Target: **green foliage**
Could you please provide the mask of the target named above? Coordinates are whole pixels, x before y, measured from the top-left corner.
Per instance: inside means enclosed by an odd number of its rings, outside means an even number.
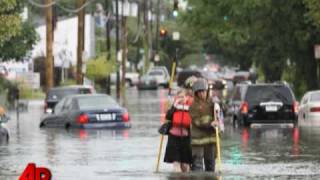
[[[297,92],[301,93],[305,90],[310,89],[315,89],[319,87],[317,71],[320,64],[314,59],[313,50],[314,44],[320,43],[320,1],[316,0],[244,0],[242,1],[230,0],[221,1],[217,0],[208,0],[202,1],[194,0],[190,0],[189,4],[192,9],[183,15],[182,22],[188,25],[189,29],[195,36],[203,41],[203,47],[206,52],[210,52],[216,54],[222,54],[229,63],[240,65],[241,69],[247,69],[253,62],[262,71],[266,81],[274,81],[283,78],[290,80],[293,84]],[[294,71],[289,72],[293,74],[288,78],[287,72],[290,68],[286,63],[287,59],[291,59],[291,65],[296,67]]]
[[[318,0],[304,0],[303,2],[305,3],[307,8],[308,8],[308,12],[306,14],[307,17],[312,23],[313,24],[319,28],[320,28],[320,1]]]
[[[61,86],[76,85],[77,84],[76,80],[72,79],[69,79],[65,80],[66,81],[60,83]]]
[[[1,0],[0,3],[0,47],[2,47],[5,42],[9,41],[12,37],[16,36],[20,33],[21,29],[20,23],[21,25],[21,20],[18,13],[19,13],[17,9],[16,10],[17,4],[16,0]]]
[[[41,99],[45,98],[45,93],[40,90],[34,90],[31,88],[27,86],[21,86],[19,87],[20,93],[20,99]]]
[[[39,39],[37,34],[33,26],[30,22],[23,22],[22,27],[23,31],[19,34],[3,44],[4,45],[0,47],[0,58],[3,60],[9,60],[11,59],[22,60],[22,59],[32,47],[36,42]]]
[[[95,81],[98,81],[102,79],[106,78],[106,76],[113,72],[116,67],[115,57],[108,61],[106,59],[106,55],[102,55],[94,59],[90,60],[86,63],[87,67],[87,71],[86,76]]]

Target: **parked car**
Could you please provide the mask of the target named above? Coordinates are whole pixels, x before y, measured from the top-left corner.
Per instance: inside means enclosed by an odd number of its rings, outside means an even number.
[[[277,123],[275,124],[284,123],[288,123],[296,125],[297,123],[298,103],[295,98],[294,94],[289,86],[285,84],[275,83],[268,84],[261,84],[257,85],[247,84],[240,84],[236,85],[234,92],[230,100],[229,105],[229,112],[232,116],[233,124],[236,125],[250,126],[253,123],[263,123],[261,124],[270,123]]]
[[[155,77],[151,76],[148,74],[145,75],[141,77],[137,86],[138,90],[154,90],[158,89],[158,85],[157,80]]]
[[[169,87],[170,76],[168,72],[166,67],[164,66],[156,66],[152,67],[148,72],[147,75],[151,77],[155,78],[159,86],[162,86],[167,88],[168,87]]]
[[[76,95],[71,95],[64,98],[56,105],[54,109],[54,113],[49,115],[44,116],[41,120],[40,127],[53,127],[76,128],[126,128],[131,127],[130,120],[128,112],[125,108],[120,106],[113,98],[107,95],[103,94],[78,94]]]
[[[49,90],[46,95],[45,101],[44,112],[47,113],[52,113],[56,104],[64,97],[69,95],[76,94],[88,94],[95,93],[95,89],[91,86],[79,85],[73,85],[69,86],[56,87],[49,89]]]
[[[306,92],[301,100],[299,110],[298,116],[299,122],[299,126],[320,126],[320,90],[315,90],[317,91],[312,91]]]
[[[133,72],[126,72],[125,75],[125,80],[127,85],[130,86],[134,86],[138,84],[139,80],[139,73]],[[111,83],[114,84],[116,83],[116,72],[112,73],[111,72],[110,79]],[[119,74],[120,72],[119,77],[121,81],[122,74],[120,70]]]

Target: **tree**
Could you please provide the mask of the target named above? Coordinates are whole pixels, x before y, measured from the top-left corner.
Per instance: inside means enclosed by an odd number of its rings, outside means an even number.
[[[191,10],[184,14],[184,21],[190,28],[196,37],[202,39],[205,44],[204,48],[217,54],[221,53],[230,62],[246,68],[250,67],[253,62],[263,71],[267,81],[271,81],[280,80],[285,70],[295,68],[293,83],[297,89],[303,89],[297,86],[305,84],[308,89],[314,89],[319,87],[317,71],[319,65],[313,55],[313,48],[314,44],[319,43],[320,27],[320,2],[316,0],[263,0],[265,1],[249,0],[238,1],[228,0],[223,1],[215,0],[205,0],[201,1],[193,0],[189,0]],[[286,62],[290,61],[290,68]]]
[[[21,20],[19,16],[18,8],[16,0],[1,0],[0,3],[0,47],[2,47],[4,43],[8,41],[12,38],[18,35],[21,31]]]
[[[6,41],[0,48],[0,59],[5,60],[15,59],[16,60],[22,60],[22,58],[26,56],[27,53],[32,47],[36,42],[38,40],[38,36],[34,28],[30,22],[23,22],[22,27],[23,31],[14,37],[11,38],[10,41]]]

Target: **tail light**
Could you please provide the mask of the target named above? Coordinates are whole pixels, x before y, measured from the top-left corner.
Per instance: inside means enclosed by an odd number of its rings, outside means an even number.
[[[78,121],[76,122],[80,124],[84,124],[88,123],[89,119],[88,115],[86,114],[82,114],[78,116],[76,121]]]
[[[293,104],[293,111],[294,113],[298,113],[299,107],[299,105],[297,101],[296,100]]]
[[[124,122],[128,122],[130,120],[129,113],[128,112],[124,112],[122,115],[122,119]]]
[[[312,107],[311,109],[310,107],[310,112],[320,112],[320,107]]]
[[[248,112],[249,106],[247,102],[242,102],[240,106],[240,109],[242,113],[247,114]]]

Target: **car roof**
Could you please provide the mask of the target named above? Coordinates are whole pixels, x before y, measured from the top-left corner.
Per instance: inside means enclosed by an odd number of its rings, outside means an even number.
[[[91,88],[89,86],[81,85],[70,85],[68,86],[60,86],[51,88],[50,90],[59,90],[62,89],[60,90],[67,89],[72,89],[87,88]]]
[[[75,94],[67,96],[70,98],[74,98],[89,97],[100,97],[98,96],[102,97],[104,96],[107,97],[111,97],[112,99],[112,97],[106,94],[103,94],[99,93],[97,94]]]

